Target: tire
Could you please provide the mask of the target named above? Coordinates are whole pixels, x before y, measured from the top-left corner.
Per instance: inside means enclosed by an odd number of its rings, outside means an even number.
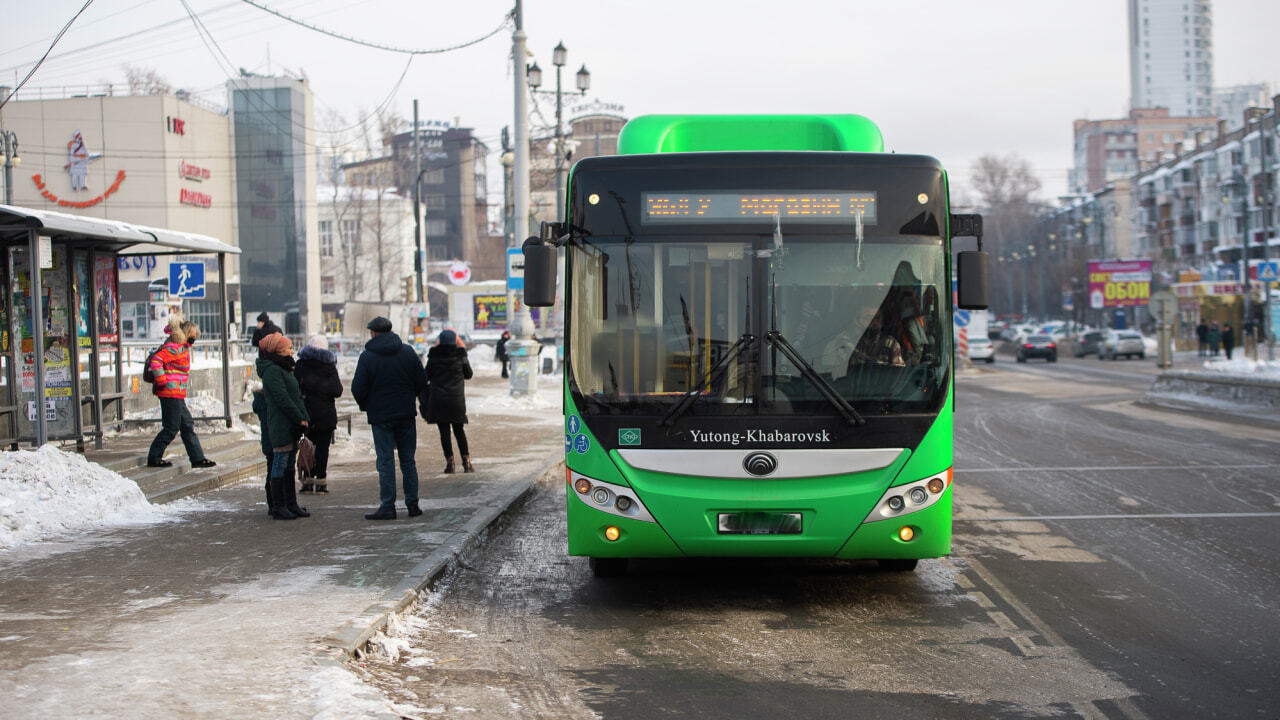
[[[879,559],[877,562],[881,570],[889,572],[910,572],[915,570],[918,563],[918,559]]]
[[[1055,363],[1057,362],[1057,356],[1056,354],[1048,357],[1048,362]]]
[[[609,578],[620,577],[626,574],[628,563],[628,558],[605,558],[589,557],[589,565],[595,577],[602,578]]]
[[[1145,359],[1145,352],[1141,353],[1140,352],[1137,356],[1138,359],[1141,360]]]
[[[994,364],[995,360],[995,359],[994,355],[987,359],[987,363],[990,364]]]

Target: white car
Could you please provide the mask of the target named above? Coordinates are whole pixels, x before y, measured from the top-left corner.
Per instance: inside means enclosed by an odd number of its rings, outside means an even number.
[[[989,338],[981,337],[977,337],[969,340],[968,351],[968,357],[973,361],[984,360],[989,364],[995,363],[995,348],[993,343]]]
[[[1099,344],[1099,359],[1108,359],[1115,360],[1122,355],[1126,357],[1136,357],[1142,360],[1145,356],[1145,346],[1142,335],[1136,331],[1130,330],[1117,330],[1111,329],[1106,331],[1104,336]]]

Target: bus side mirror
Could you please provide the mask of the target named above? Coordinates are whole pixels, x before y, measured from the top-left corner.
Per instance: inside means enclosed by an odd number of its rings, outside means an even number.
[[[557,278],[557,249],[554,245],[544,244],[538,237],[530,237],[525,242],[522,248],[524,259],[524,303],[530,307],[550,307],[555,305]]]
[[[957,304],[959,308],[969,310],[986,310],[989,304],[989,264],[988,253],[981,251],[962,251],[957,254],[958,272],[958,293]]]

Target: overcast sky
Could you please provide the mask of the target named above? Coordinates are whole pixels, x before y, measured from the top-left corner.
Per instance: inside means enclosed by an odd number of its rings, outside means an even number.
[[[1065,193],[1074,118],[1101,119],[1124,116],[1129,95],[1125,0],[880,0],[789,0],[785,2],[710,0],[529,0],[523,5],[530,50],[553,88],[552,48],[562,40],[570,52],[564,86],[573,88],[573,73],[584,63],[593,75],[589,97],[623,105],[628,116],[649,113],[823,112],[864,114],[880,124],[889,150],[935,155],[949,168],[959,195],[974,159],[988,153],[1019,155],[1029,161],[1044,183],[1044,198]],[[496,149],[501,126],[513,124],[509,29],[467,49],[416,57],[397,89],[407,56],[356,46],[291,24],[237,0],[186,0],[234,67],[257,72],[304,71],[316,96],[317,125],[324,125],[331,110],[352,123],[382,103],[407,118],[417,97],[423,119],[459,120]],[[123,82],[125,64],[157,70],[168,82],[224,104],[226,72],[197,33],[180,0],[94,0],[28,84],[29,88]],[[317,25],[393,47],[446,48],[485,35],[499,25],[513,0],[254,0]],[[1280,3],[1273,0],[1220,0],[1213,4],[1216,86],[1267,81],[1280,93]],[[8,0],[7,21],[0,25],[0,84],[15,85],[84,0]]]

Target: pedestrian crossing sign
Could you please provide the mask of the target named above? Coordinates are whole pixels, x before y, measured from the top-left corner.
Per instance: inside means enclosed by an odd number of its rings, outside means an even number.
[[[1259,263],[1257,266],[1257,279],[1262,282],[1273,282],[1280,281],[1280,263],[1273,261]]]

